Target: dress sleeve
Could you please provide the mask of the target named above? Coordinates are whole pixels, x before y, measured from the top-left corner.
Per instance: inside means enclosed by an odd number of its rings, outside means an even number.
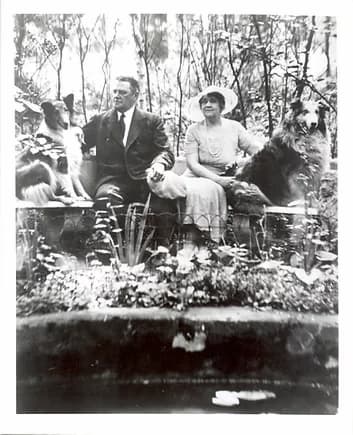
[[[254,137],[250,134],[248,132],[240,123],[237,123],[238,137],[238,145],[240,149],[251,155],[257,152],[261,147],[261,143]]]
[[[185,140],[185,152],[186,156],[189,155],[197,154],[199,149],[199,140],[197,139],[195,125],[194,123],[193,125],[189,126],[186,133]]]

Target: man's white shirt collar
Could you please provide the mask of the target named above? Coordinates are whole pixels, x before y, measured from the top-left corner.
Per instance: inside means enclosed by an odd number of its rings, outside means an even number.
[[[131,107],[131,108],[124,112],[124,119],[125,129],[123,141],[125,147],[126,145],[126,144],[130,128],[133,115],[136,105],[135,105]],[[121,112],[117,111],[118,119],[119,122],[121,116]]]

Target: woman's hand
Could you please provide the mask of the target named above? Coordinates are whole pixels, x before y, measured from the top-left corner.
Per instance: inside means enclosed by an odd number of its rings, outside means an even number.
[[[245,190],[251,187],[250,186],[247,182],[237,180],[233,177],[221,176],[219,176],[219,182],[217,178],[217,183],[221,185],[222,185],[223,188],[228,189],[232,187],[236,189]]]
[[[233,177],[221,176],[219,176],[216,181],[219,184],[224,188],[226,189],[231,187],[236,181]]]

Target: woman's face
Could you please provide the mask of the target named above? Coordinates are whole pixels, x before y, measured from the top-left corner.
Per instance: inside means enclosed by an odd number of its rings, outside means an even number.
[[[213,96],[210,96],[206,95],[201,98],[200,103],[200,107],[202,112],[206,119],[207,118],[217,118],[221,116],[221,109],[220,104],[217,98]]]

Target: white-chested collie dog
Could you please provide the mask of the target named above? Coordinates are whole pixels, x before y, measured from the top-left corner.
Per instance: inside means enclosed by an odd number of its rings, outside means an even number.
[[[236,175],[236,179],[257,186],[265,196],[265,200],[259,195],[254,195],[258,205],[271,203],[278,206],[286,206],[291,203],[300,202],[309,194],[314,198],[318,196],[321,177],[330,167],[330,136],[325,120],[325,113],[329,108],[321,102],[295,100],[291,105],[287,116],[274,133],[270,140],[259,152],[252,156],[248,163]],[[244,193],[236,183],[228,193],[230,202],[237,209],[253,210],[254,200],[251,204],[251,195],[246,195],[247,191],[244,186]]]
[[[19,199],[32,202],[37,205],[43,205],[51,200],[58,200],[68,205],[80,199],[89,200],[90,196],[86,192],[79,178],[82,159],[82,146],[84,142],[82,129],[72,122],[74,114],[73,104],[75,100],[72,93],[62,100],[46,101],[41,104],[44,114],[44,118],[35,136],[29,143],[37,145],[35,153],[32,146],[26,147],[17,158],[16,177],[16,195]]]

